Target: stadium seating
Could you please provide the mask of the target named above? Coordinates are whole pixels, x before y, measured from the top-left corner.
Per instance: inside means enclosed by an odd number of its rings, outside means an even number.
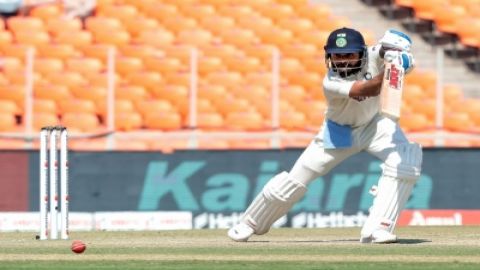
[[[79,132],[97,131],[106,125],[107,113],[106,98],[109,85],[107,80],[108,54],[112,48],[116,48],[115,65],[115,128],[120,131],[156,130],[165,131],[180,130],[190,125],[189,90],[191,82],[191,52],[194,47],[197,51],[197,127],[202,130],[230,130],[255,131],[272,129],[271,95],[273,79],[272,74],[275,49],[280,53],[278,86],[280,94],[279,128],[286,131],[316,131],[323,121],[325,102],[321,86],[326,70],[324,60],[323,47],[330,30],[351,25],[349,18],[337,17],[327,4],[310,4],[306,1],[286,0],[249,0],[241,1],[219,0],[154,0],[144,1],[122,0],[98,0],[95,15],[84,20],[62,18],[60,6],[54,5],[35,8],[28,17],[9,17],[0,33],[0,52],[6,56],[0,78],[0,101],[5,120],[1,130],[16,130],[19,123],[11,115],[21,115],[24,109],[25,51],[32,46],[36,48],[36,57],[34,65],[34,124],[36,129],[42,125],[62,123]],[[480,48],[479,26],[476,17],[464,18],[466,14],[480,13],[478,1],[452,0],[394,0],[395,5],[410,9],[416,18],[434,22],[441,32],[458,35],[459,42],[467,46]],[[418,70],[407,76],[401,125],[409,132],[428,131],[435,127],[436,94],[434,86],[437,80],[435,73],[428,70]],[[479,101],[463,98],[461,89],[453,85],[447,85],[444,90],[445,130],[457,132],[470,132],[480,127],[479,112]],[[198,146],[216,149],[227,147],[242,148],[249,143],[220,141],[216,144],[205,142]],[[161,143],[144,142],[137,145],[131,144],[123,149],[162,148]],[[369,30],[362,29],[367,43],[374,44],[377,39]],[[259,141],[249,146],[269,147],[269,143]],[[99,148],[106,146],[104,141],[98,143]]]

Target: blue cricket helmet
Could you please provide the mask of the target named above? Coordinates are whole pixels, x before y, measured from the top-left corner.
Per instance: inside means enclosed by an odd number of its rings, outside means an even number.
[[[366,44],[363,37],[361,33],[354,29],[344,27],[339,29],[335,30],[330,34],[324,47],[326,54],[339,53],[351,53],[364,52],[366,49]]]

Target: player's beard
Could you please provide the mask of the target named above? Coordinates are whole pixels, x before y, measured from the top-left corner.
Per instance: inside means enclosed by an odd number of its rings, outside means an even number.
[[[362,60],[361,59],[358,59],[354,60],[347,60],[331,61],[332,65],[333,71],[337,72],[342,78],[344,78],[356,73],[360,71],[361,69],[361,64]]]

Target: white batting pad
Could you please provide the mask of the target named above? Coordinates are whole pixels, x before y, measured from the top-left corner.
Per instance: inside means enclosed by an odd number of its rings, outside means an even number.
[[[383,174],[394,178],[415,180],[419,177],[421,172],[422,156],[422,150],[420,145],[416,143],[410,143],[406,144],[401,144],[396,146],[396,151],[391,153],[387,158],[382,166]]]
[[[384,230],[392,233],[395,227],[397,220],[407,201],[411,193],[416,181],[420,177],[422,158],[422,150],[419,144],[413,143],[396,145],[396,150],[389,155],[383,166],[383,174],[379,181],[372,207],[371,206],[369,216],[362,229],[361,233],[362,237],[370,237],[375,230]]]
[[[376,230],[384,230],[389,232],[393,232],[396,222],[410,195],[414,185],[415,181],[409,180],[403,180],[397,179],[387,176],[382,176],[378,184],[377,195],[374,200],[373,205],[370,209],[370,214],[362,229],[361,235],[364,237],[368,237]]]
[[[247,209],[243,218],[243,221],[255,230],[255,234],[259,235],[267,233],[274,222],[287,213],[293,205],[295,203],[303,196],[306,191],[306,185],[289,178],[288,172],[282,172],[271,179],[264,187],[262,192],[258,195]]]

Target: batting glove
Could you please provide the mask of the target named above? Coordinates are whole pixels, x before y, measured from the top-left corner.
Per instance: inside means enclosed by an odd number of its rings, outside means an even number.
[[[406,74],[410,73],[413,69],[415,64],[415,61],[413,56],[411,53],[403,51],[386,51],[385,54],[384,58],[386,62],[389,62],[394,63],[400,66],[404,69],[405,74]]]

